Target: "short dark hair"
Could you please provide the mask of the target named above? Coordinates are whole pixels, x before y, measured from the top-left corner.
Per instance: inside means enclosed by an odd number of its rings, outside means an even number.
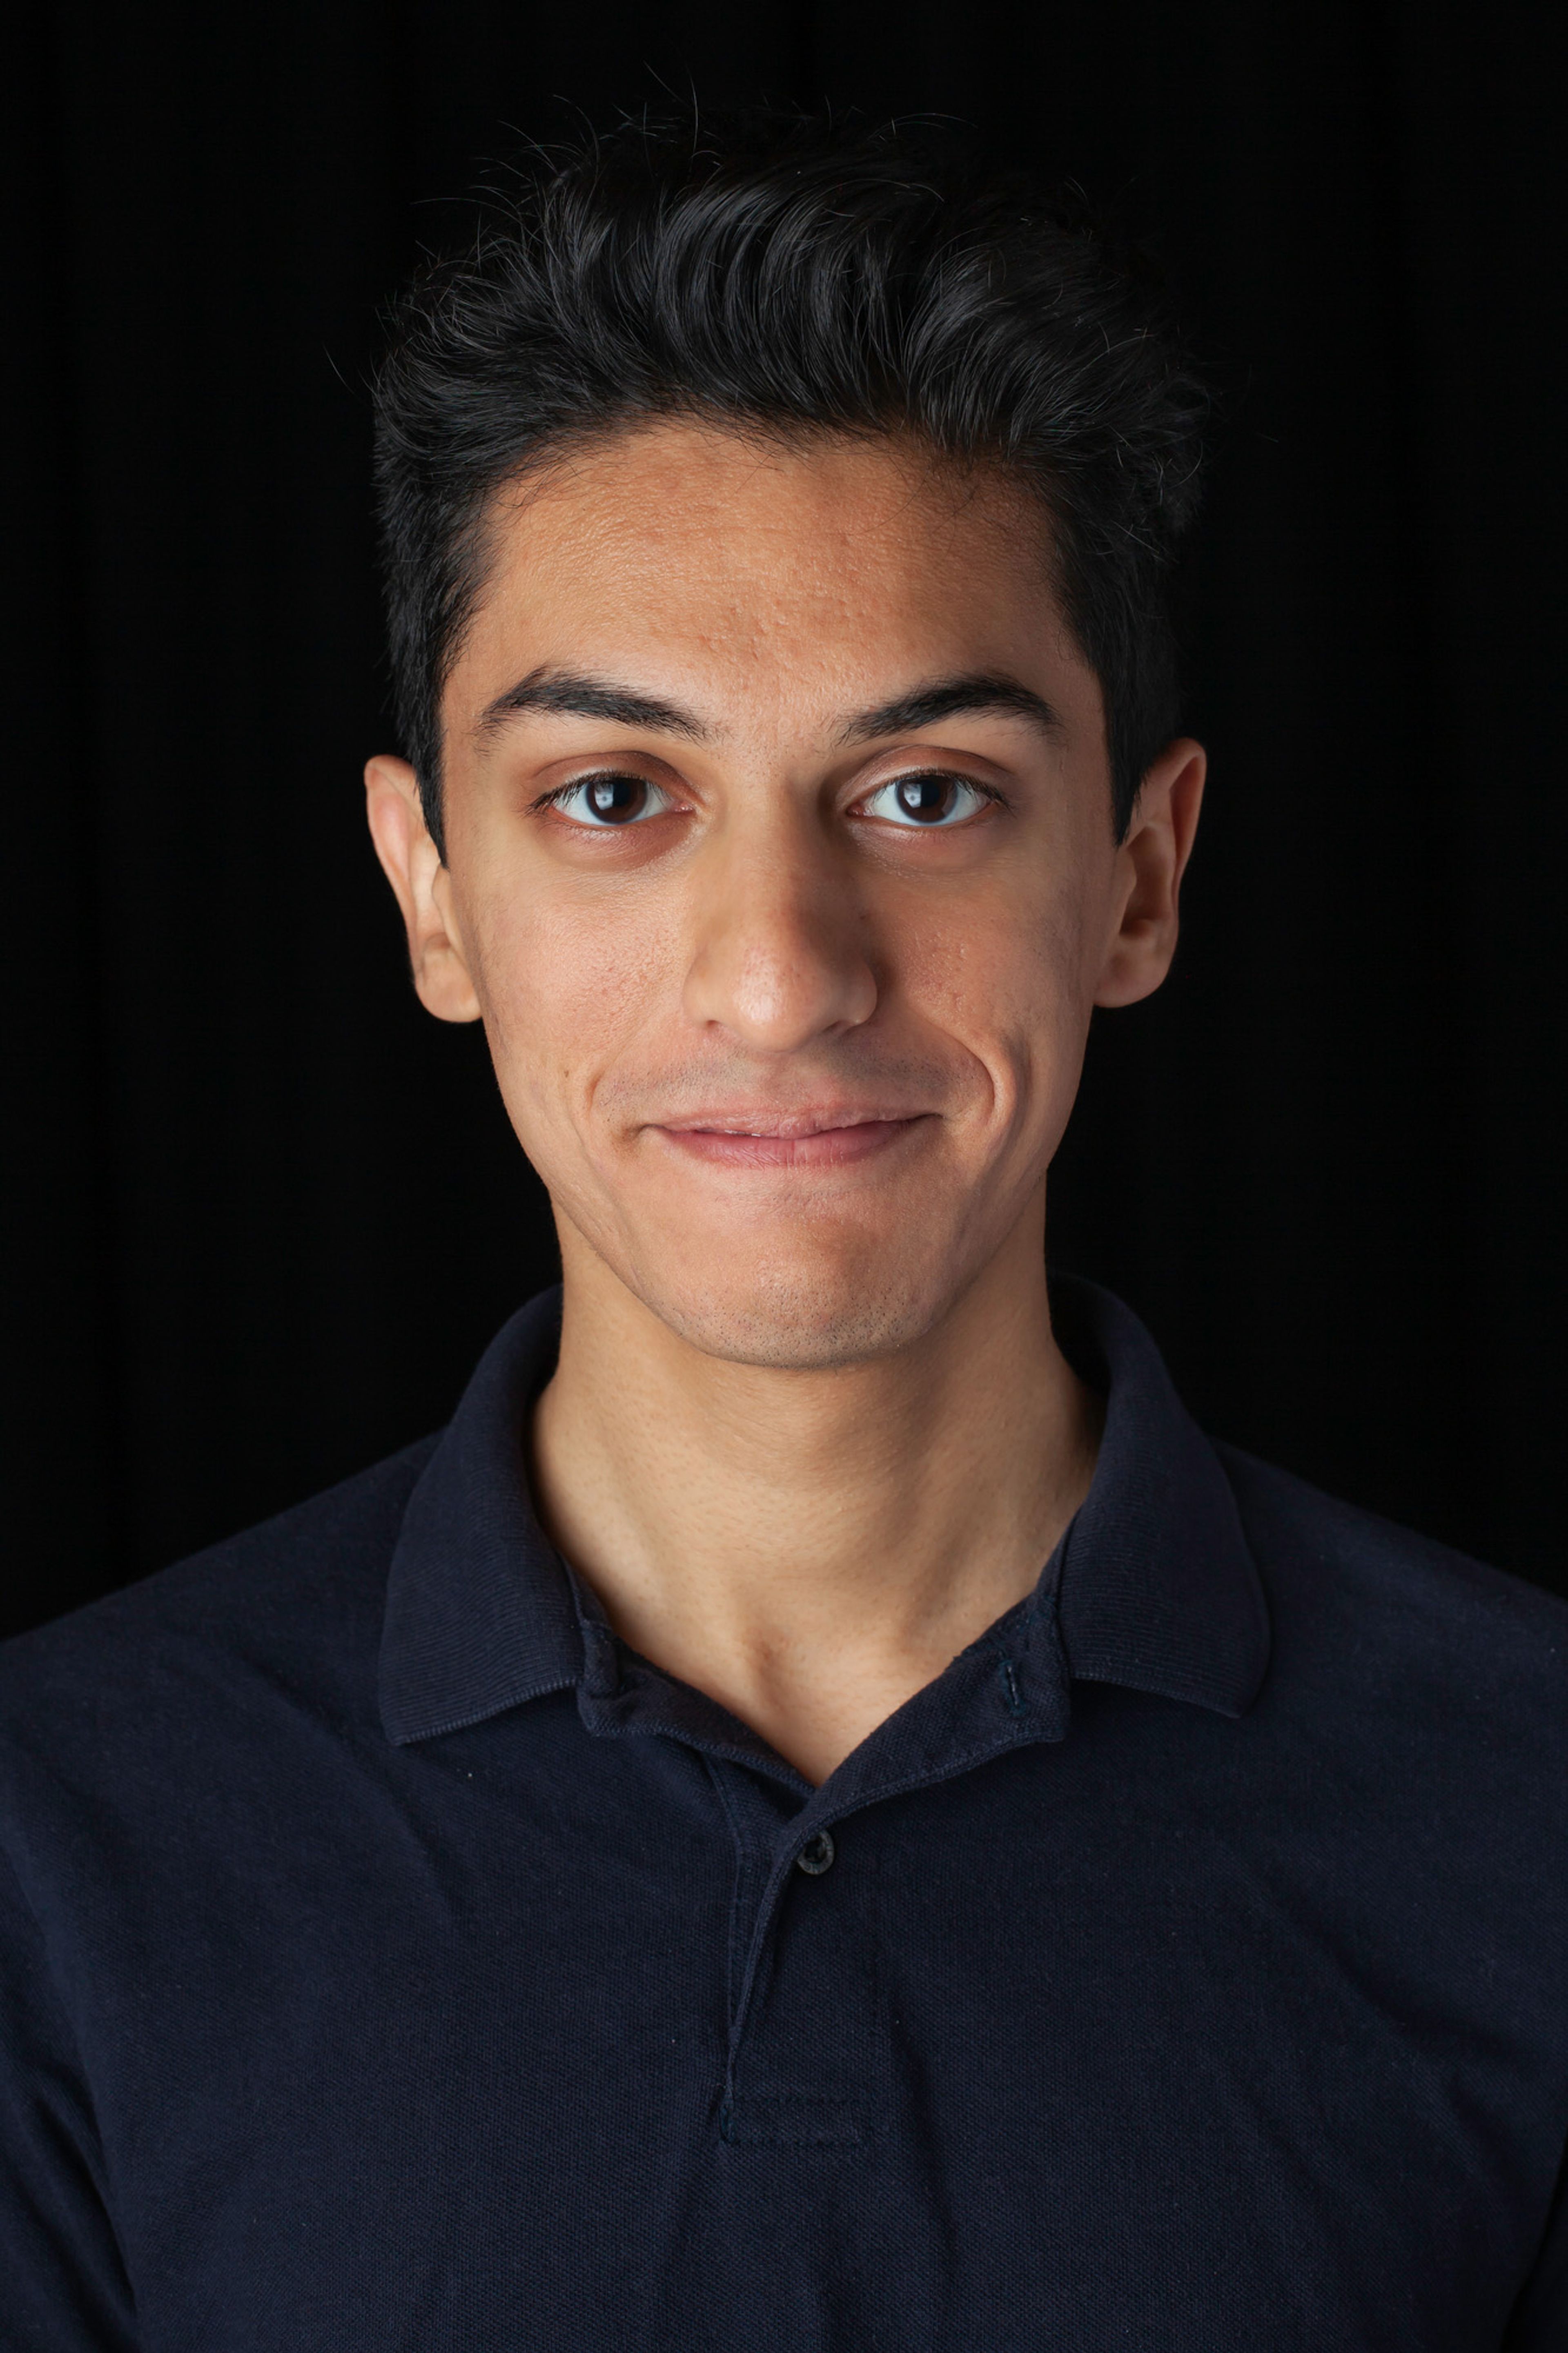
[[[400,301],[375,391],[378,486],[397,720],[436,843],[442,845],[439,698],[485,578],[485,518],[496,491],[572,446],[644,419],[685,417],[777,437],[910,433],[949,459],[1005,469],[1043,499],[1051,521],[1058,594],[1104,695],[1115,824],[1123,832],[1144,773],[1176,723],[1175,662],[1164,575],[1196,501],[1204,393],[1149,273],[1111,252],[1075,202],[1048,198],[1033,182],[976,165],[961,136],[931,123],[845,131],[826,121],[760,113],[725,124],[638,121],[567,150],[538,151],[462,254],[428,263]]]

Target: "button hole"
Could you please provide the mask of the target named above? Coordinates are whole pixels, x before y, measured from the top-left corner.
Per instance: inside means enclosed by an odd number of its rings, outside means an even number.
[[[1020,1693],[1014,1663],[1010,1659],[1004,1659],[1001,1663],[1009,1710],[1016,1715],[1022,1715],[1026,1711],[1026,1704]]]

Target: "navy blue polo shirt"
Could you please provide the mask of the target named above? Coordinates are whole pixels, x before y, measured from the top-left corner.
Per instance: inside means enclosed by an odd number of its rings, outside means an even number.
[[[623,1648],[531,1513],[519,1430],[553,1357],[558,1302],[535,1301],[499,1336],[446,1432],[277,1521],[8,1647],[2,1659],[0,2346],[176,2353],[1378,2353],[1568,2346],[1568,2238],[1558,2186],[1568,2125],[1568,1734],[1563,1605],[1208,1443],[1184,1412],[1147,1334],[1106,1294],[1059,1288],[1062,1342],[1109,1403],[1094,1485],[1037,1587],[813,1789],[740,1721]]]

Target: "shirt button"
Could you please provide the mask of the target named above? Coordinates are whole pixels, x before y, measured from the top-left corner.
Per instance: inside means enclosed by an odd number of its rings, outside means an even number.
[[[808,1875],[816,1876],[825,1873],[833,1864],[836,1853],[835,1842],[827,1830],[819,1830],[805,1845],[795,1859],[797,1868]]]

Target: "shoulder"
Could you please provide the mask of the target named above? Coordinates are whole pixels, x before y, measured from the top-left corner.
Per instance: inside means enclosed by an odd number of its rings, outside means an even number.
[[[1282,1671],[1337,1690],[1344,1708],[1376,1710],[1391,1735],[1404,1723],[1424,1722],[1452,1752],[1495,1748],[1539,1767],[1543,1740],[1568,1763],[1568,1602],[1547,1591],[1342,1501],[1230,1447],[1219,1449],[1275,1621],[1277,1662]]]
[[[254,1706],[264,1690],[289,1689],[338,1713],[374,1704],[374,1669],[387,1571],[409,1495],[437,1440],[426,1439],[298,1506],[0,1647],[0,1750],[103,1765],[161,1736],[166,1745]]]

